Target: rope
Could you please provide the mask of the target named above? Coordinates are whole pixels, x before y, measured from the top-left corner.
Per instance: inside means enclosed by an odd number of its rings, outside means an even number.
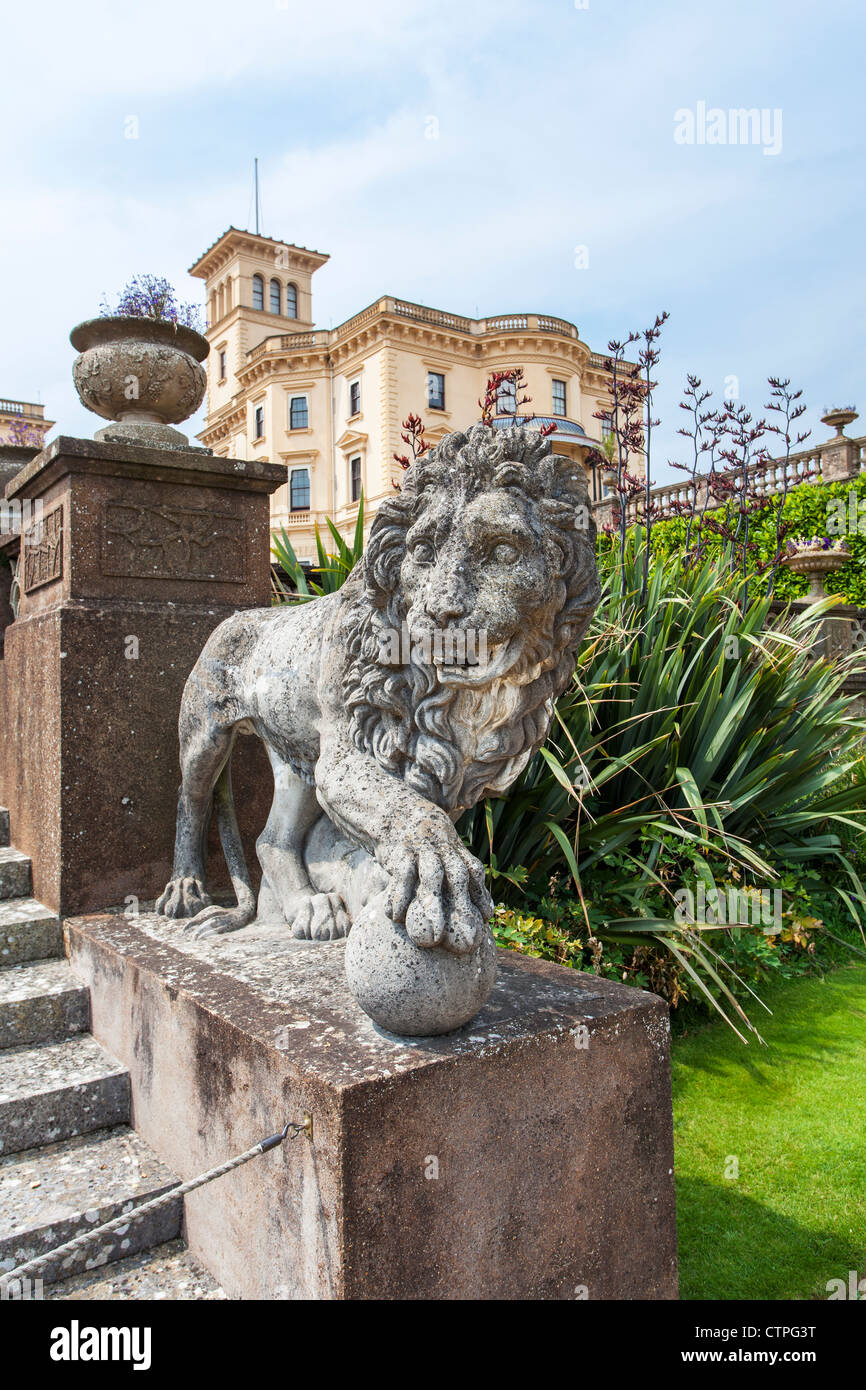
[[[0,1295],[7,1293],[12,1282],[20,1282],[23,1276],[29,1277],[57,1259],[85,1248],[91,1241],[128,1226],[131,1221],[172,1202],[238,1168],[257,1156],[279,1146],[290,1135],[293,1139],[303,1134],[312,1140],[312,1117],[305,1111],[303,1123],[289,1122],[282,1131],[263,1140],[244,1152],[199,1176],[184,1183],[173,1187],[158,1197],[135,1207],[130,1211],[86,1232],[43,1254],[26,1262],[0,1278]]]

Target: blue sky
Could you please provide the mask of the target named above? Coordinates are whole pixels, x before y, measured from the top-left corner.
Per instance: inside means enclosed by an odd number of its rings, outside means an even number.
[[[593,349],[669,310],[659,374],[656,476],[667,480],[666,458],[684,455],[677,408],[686,371],[696,371],[719,396],[736,376],[741,399],[761,413],[768,374],[787,375],[804,388],[814,440],[824,438],[823,406],[866,402],[862,389],[864,301],[864,7],[853,0],[729,0],[722,4],[655,0],[534,0],[328,0],[316,6],[291,0],[109,0],[7,8],[1,136],[5,194],[0,230],[4,300],[0,396],[43,400],[62,432],[90,436],[101,422],[80,407],[72,387],[68,332],[137,271],[167,274],[186,298],[201,300],[202,284],[187,277],[187,267],[230,224],[251,225],[251,158],[260,157],[264,232],[332,255],[314,281],[317,323],[337,323],[385,292],[471,315],[536,310],[570,318]],[[782,112],[782,152],[767,156],[758,144],[677,144],[675,112],[708,108],[756,108]],[[575,247],[587,247],[587,268],[576,267]],[[138,121],[138,139],[124,138],[130,116]]]

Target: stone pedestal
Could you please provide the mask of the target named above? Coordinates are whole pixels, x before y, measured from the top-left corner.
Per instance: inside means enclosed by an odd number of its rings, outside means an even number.
[[[842,408],[829,411],[822,418],[822,422],[836,429],[836,435],[821,446],[821,480],[827,483],[844,480],[858,476],[860,469],[860,447],[858,442],[848,437],[844,432],[846,426],[859,418],[857,412],[852,408]]]
[[[32,857],[35,895],[60,911],[88,910],[135,897],[144,901],[160,893],[170,873],[179,778],[177,721],[183,684],[211,630],[235,609],[269,603],[269,495],[284,481],[285,469],[272,465],[217,458],[202,451],[155,449],[61,437],[18,473],[6,490],[9,499],[42,503],[42,521],[20,537],[20,608],[17,620],[5,627],[0,676],[0,799],[10,810],[16,846]],[[243,737],[235,754],[236,797],[253,866],[252,841],[265,822],[272,786],[270,770],[257,740]],[[228,885],[222,855],[212,855],[212,884]],[[6,552],[18,550],[18,537],[4,537]]]
[[[314,1136],[292,1140],[193,1194],[185,1202],[189,1246],[233,1297],[275,1299],[664,1299],[676,1297],[676,1252],[667,1006],[652,994],[500,950],[497,983],[483,1012],[455,1035],[407,1042],[379,1032],[348,993],[342,943],[294,943],[282,928],[254,926],[230,938],[195,942],[162,918],[101,915],[68,920],[65,925],[72,967],[91,988],[93,1034],[130,1070],[135,1128],[172,1170],[189,1179],[310,1112]]]

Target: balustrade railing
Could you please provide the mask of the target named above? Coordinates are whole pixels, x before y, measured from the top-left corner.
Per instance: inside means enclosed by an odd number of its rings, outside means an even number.
[[[44,418],[44,406],[36,403],[5,399],[0,399],[0,414],[26,417],[31,419],[40,420]]]
[[[514,331],[535,331],[573,338],[579,337],[576,326],[555,316],[531,314],[503,315],[477,320],[400,299],[385,296],[335,329],[270,336],[248,352],[250,362],[270,352],[309,348],[341,341],[364,328],[380,315],[389,313],[414,321],[472,336],[494,335]],[[604,359],[593,356],[593,365],[603,365]]]
[[[824,482],[822,458],[831,441],[827,444],[792,454],[787,460],[783,457],[759,461],[748,468],[749,488],[760,496],[773,496],[805,482]],[[660,485],[650,490],[655,516],[660,519],[677,514],[681,506],[690,506],[693,494],[692,484],[684,477],[683,481]],[[863,469],[866,462],[866,436],[849,442],[855,444],[855,469]],[[643,509],[643,496],[628,500],[626,513],[628,521],[636,521]],[[707,499],[707,475],[699,475],[696,480],[696,504],[702,508]],[[610,507],[615,500],[615,494],[610,493],[593,504],[598,508]],[[726,470],[715,475],[736,484],[739,476],[735,470]],[[710,505],[722,505],[711,498]]]

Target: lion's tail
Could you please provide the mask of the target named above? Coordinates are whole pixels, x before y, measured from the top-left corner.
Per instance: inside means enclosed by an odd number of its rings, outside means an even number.
[[[248,871],[233,801],[231,774],[231,752],[214,787],[214,807],[216,814],[221,846],[237,899],[239,909],[245,912],[250,911],[254,917],[256,908],[255,896]]]

